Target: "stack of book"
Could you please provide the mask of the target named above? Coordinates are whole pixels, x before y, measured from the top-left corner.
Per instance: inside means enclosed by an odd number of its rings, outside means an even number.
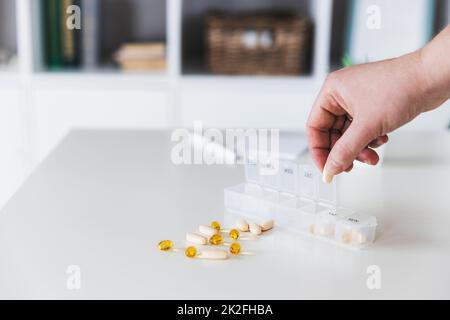
[[[124,43],[116,53],[114,58],[121,68],[122,70],[129,71],[163,71],[166,67],[166,47],[164,43],[160,42],[151,42],[147,43]]]

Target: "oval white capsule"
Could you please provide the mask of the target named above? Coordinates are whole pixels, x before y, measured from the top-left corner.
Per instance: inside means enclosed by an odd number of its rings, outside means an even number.
[[[319,235],[324,236],[332,236],[334,233],[334,227],[329,225],[323,225],[319,227],[318,230],[317,229]]]
[[[249,223],[249,229],[252,234],[259,235],[262,233],[262,230],[260,226],[254,223]]]
[[[236,220],[236,226],[239,231],[245,232],[249,231],[249,225],[247,221],[244,219],[240,218]]]
[[[206,225],[200,225],[198,229],[200,233],[209,237],[210,237],[218,233],[219,232],[218,230]]]
[[[353,230],[352,234],[352,238],[355,243],[359,244],[363,244],[367,242],[367,236],[366,238],[365,234],[358,232],[360,231]]]
[[[203,245],[207,244],[207,238],[203,236],[193,233],[187,233],[186,236],[186,240],[189,242],[201,245]]]
[[[273,228],[274,226],[274,220],[272,219],[264,221],[260,224],[260,226],[262,230],[263,231],[267,231]]]
[[[204,259],[217,260],[223,260],[228,258],[228,252],[223,250],[203,250],[198,256],[198,258]]]

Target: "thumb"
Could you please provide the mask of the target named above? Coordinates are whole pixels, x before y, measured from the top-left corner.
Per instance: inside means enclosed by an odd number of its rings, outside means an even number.
[[[332,148],[327,158],[323,173],[323,181],[330,184],[334,176],[341,173],[351,166],[353,162],[363,149],[374,139],[370,129],[366,125],[362,125],[356,121],[353,121],[352,123],[340,138],[336,142]]]

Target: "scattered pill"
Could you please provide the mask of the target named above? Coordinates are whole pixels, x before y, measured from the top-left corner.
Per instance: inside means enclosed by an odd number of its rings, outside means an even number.
[[[219,231],[209,226],[204,225],[200,225],[198,231],[199,229],[199,232],[206,236],[210,237],[218,233]]]
[[[211,249],[213,250],[205,250],[201,252],[198,256],[198,258],[205,259],[216,260],[220,260],[227,259],[228,257],[228,252],[223,250]]]
[[[203,245],[207,244],[208,241],[207,238],[201,235],[193,233],[187,233],[186,236],[186,240],[189,242],[201,245]]]
[[[239,218],[236,222],[236,226],[239,231],[245,232],[249,231],[249,225],[245,219]]]
[[[221,226],[219,222],[218,221],[214,221],[211,223],[211,227],[217,230],[218,231],[222,230],[221,229]]]
[[[197,255],[197,251],[196,247],[192,246],[188,246],[190,247],[187,247],[185,251],[185,255],[189,258],[193,258]]]
[[[268,220],[267,220],[261,223],[260,226],[262,230],[263,231],[267,231],[273,228],[274,226],[274,220],[272,219]]]
[[[209,243],[212,245],[222,245],[224,242],[224,237],[220,234],[214,234],[216,235],[211,236],[209,240]]]
[[[164,251],[168,251],[172,249],[173,249],[174,244],[173,243],[171,240],[163,240],[158,243],[159,250]]]
[[[238,230],[236,229],[231,229],[229,233],[229,237],[234,240],[236,240],[239,238],[239,234],[240,235]]]
[[[254,223],[249,223],[249,229],[252,234],[259,235],[262,233],[262,230],[260,226]]]
[[[229,249],[230,253],[234,255],[238,255],[241,251],[241,245],[237,242],[235,242],[231,244]]]

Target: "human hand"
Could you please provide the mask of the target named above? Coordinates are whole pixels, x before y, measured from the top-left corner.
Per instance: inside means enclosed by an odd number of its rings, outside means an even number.
[[[387,134],[407,123],[423,112],[433,109],[443,102],[433,94],[426,74],[421,55],[421,50],[411,54],[394,59],[354,66],[331,73],[326,80],[316,100],[307,123],[307,132],[309,140],[309,147],[312,157],[316,164],[323,172],[323,180],[328,183],[332,181],[333,175],[352,170],[354,159],[372,165],[376,165],[380,158],[374,149],[388,142]]]

